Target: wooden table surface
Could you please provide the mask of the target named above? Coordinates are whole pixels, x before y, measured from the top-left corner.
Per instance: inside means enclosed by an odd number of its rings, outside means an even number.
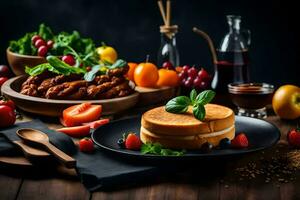
[[[199,163],[199,170],[187,170],[170,175],[153,178],[153,180],[146,180],[142,183],[135,183],[134,176],[132,180],[133,186],[126,186],[108,191],[100,191],[89,193],[75,176],[50,170],[27,169],[16,167],[10,167],[0,166],[0,199],[6,200],[15,199],[44,199],[42,200],[64,199],[147,199],[211,199],[300,199],[300,178],[298,173],[291,174],[292,179],[281,183],[277,181],[276,177],[271,177],[271,181],[266,181],[265,177],[257,175],[253,179],[246,178],[236,173],[238,167],[245,166],[249,163],[256,163],[263,159],[267,159],[277,154],[282,150],[277,146],[266,151],[244,156],[238,159],[221,161],[217,164],[206,161]],[[280,129],[282,134],[280,143],[284,143],[287,131],[296,125],[295,121],[283,121],[274,115],[267,118],[266,120],[273,123]],[[186,165],[193,165],[193,163],[189,163]]]

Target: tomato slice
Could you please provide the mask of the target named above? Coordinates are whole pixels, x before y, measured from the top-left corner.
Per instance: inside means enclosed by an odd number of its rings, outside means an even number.
[[[84,137],[89,135],[90,133],[90,126],[88,125],[84,125],[82,126],[66,127],[58,129],[56,131],[64,133],[72,137],[76,137],[76,138],[80,137]]]
[[[109,123],[110,120],[107,118],[106,119],[102,119],[95,121],[87,123],[82,124],[85,125],[89,125],[91,129],[96,129],[101,126],[105,124]]]
[[[91,122],[96,120],[100,118],[102,110],[102,106],[100,105],[93,105],[90,103],[83,103],[79,105],[75,105],[68,108],[63,111],[63,119],[64,125],[69,127],[71,126],[75,126],[80,125],[83,123]]]

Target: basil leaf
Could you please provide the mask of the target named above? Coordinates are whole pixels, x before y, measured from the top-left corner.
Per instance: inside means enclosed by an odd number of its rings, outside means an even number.
[[[146,143],[141,146],[141,153],[144,154],[149,154],[165,156],[180,156],[184,155],[185,151],[185,150],[180,151],[176,151],[169,149],[163,148],[161,144],[157,143]]]
[[[35,76],[40,74],[42,73],[46,70],[59,74],[60,74],[60,71],[57,70],[52,66],[48,63],[44,63],[42,64],[41,64],[31,68],[32,67],[27,67],[26,65],[25,70],[25,72],[31,76]]]
[[[206,90],[204,91],[199,94],[198,95],[196,98],[196,103],[199,104],[204,105],[210,102],[215,96],[215,92],[211,90]]]
[[[197,93],[195,89],[193,89],[190,93],[190,99],[192,103],[193,105],[195,101],[197,96]]]
[[[198,120],[203,121],[205,117],[206,113],[204,106],[205,105],[200,104],[196,104],[193,108],[193,114]]]
[[[127,64],[127,62],[121,59],[118,59],[114,64],[108,67],[109,69],[113,69],[125,67]]]
[[[70,75],[71,73],[78,74],[85,73],[86,71],[85,69],[73,67],[60,60],[60,59],[54,56],[47,56],[47,58],[46,58],[50,65],[51,65],[55,68],[62,74],[66,75]]]
[[[184,96],[179,96],[172,99],[166,104],[165,108],[167,112],[176,113],[183,113],[187,111],[188,109],[188,107],[191,103],[190,99],[188,97]]]

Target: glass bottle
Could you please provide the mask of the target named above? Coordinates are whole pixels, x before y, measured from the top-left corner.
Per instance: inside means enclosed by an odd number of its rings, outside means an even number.
[[[176,35],[178,28],[175,24],[174,26],[162,26],[160,27],[161,37],[161,42],[160,47],[158,51],[157,63],[159,67],[162,67],[163,63],[167,61],[171,62],[171,63],[174,67],[179,66],[179,55],[176,42]]]
[[[240,26],[241,20],[241,16],[227,15],[227,20],[229,27],[229,32],[226,34],[217,50],[217,57],[218,61],[215,64],[215,72],[212,83],[212,88],[218,93],[224,94],[228,93],[228,87],[227,87],[229,83],[245,83],[249,82],[249,61],[248,52],[249,46],[251,42],[249,30],[242,30]]]

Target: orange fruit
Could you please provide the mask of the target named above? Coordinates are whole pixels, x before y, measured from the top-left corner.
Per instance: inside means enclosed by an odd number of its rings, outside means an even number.
[[[164,69],[160,69],[158,72],[159,74],[159,78],[157,82],[157,86],[169,86],[174,87],[178,85],[179,81],[179,77],[178,77],[176,72],[173,70]]]
[[[157,68],[154,64],[147,62],[145,63],[141,63],[135,68],[134,75],[134,80],[136,84],[137,85],[143,87],[155,87],[156,85],[156,83],[159,77]]]
[[[129,79],[129,80],[134,81],[134,74],[135,68],[136,68],[138,64],[136,63],[129,62],[128,64],[129,68],[129,70],[125,76]]]
[[[295,119],[299,117],[300,117],[300,88],[294,85],[283,85],[275,92],[272,101],[272,105],[275,112],[280,118],[285,119]]]

